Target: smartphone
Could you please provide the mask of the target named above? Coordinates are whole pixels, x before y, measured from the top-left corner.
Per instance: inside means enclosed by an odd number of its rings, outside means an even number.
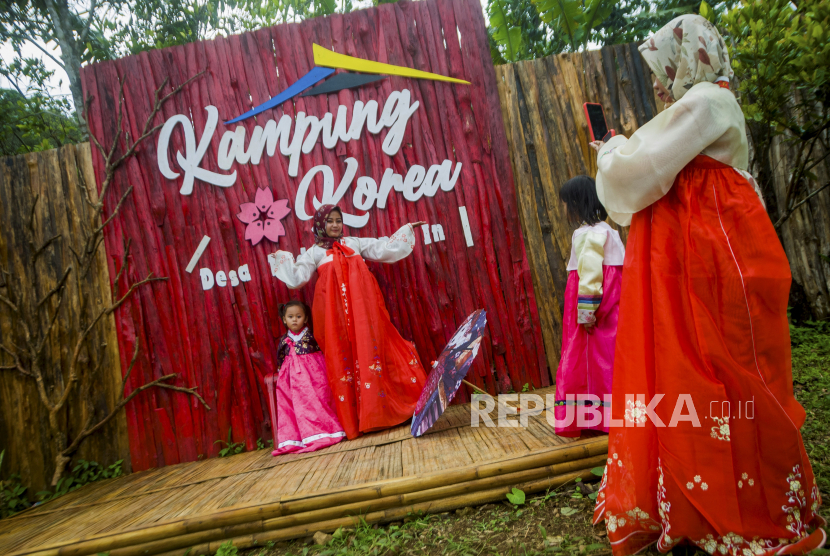
[[[584,109],[589,131],[591,137],[591,141],[606,141],[615,135],[615,131],[608,129],[602,105],[597,103],[584,103]]]

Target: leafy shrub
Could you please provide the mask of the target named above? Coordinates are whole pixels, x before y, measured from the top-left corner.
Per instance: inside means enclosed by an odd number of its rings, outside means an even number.
[[[232,429],[229,429],[227,442],[220,440],[215,441],[214,444],[225,444],[224,448],[220,449],[218,457],[227,457],[241,453],[245,451],[245,443],[236,443],[232,441]]]
[[[20,476],[16,474],[12,474],[7,480],[0,480],[0,518],[8,517],[17,513],[29,507],[30,505],[26,495],[27,488],[22,485]],[[0,471],[2,468],[2,461],[6,450],[0,451]]]
[[[232,541],[229,540],[221,545],[215,555],[216,556],[238,556],[238,548],[233,545]]]
[[[60,479],[55,487],[54,491],[42,491],[37,493],[38,498],[42,503],[59,497],[78,489],[87,484],[101,480],[119,477],[123,475],[122,459],[107,467],[103,467],[100,463],[83,460],[79,460],[69,475],[64,476]]]

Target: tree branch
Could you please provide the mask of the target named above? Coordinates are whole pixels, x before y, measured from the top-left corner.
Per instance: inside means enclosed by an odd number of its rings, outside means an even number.
[[[46,331],[42,335],[34,354],[35,359],[39,358],[46,343],[57,320],[62,305],[63,297],[62,292],[58,297],[58,304],[55,310]],[[66,277],[68,273],[64,275]]]
[[[152,272],[145,279],[132,285],[126,293],[116,302],[111,306],[105,310],[106,314],[110,314],[116,310],[137,288],[146,283],[157,281],[167,281],[168,277],[153,277]],[[104,315],[100,315],[99,318]]]
[[[45,47],[41,45],[38,41],[32,38],[17,34],[12,34],[7,37],[28,42],[33,45],[40,50],[49,58],[58,65],[61,69],[65,69],[65,64],[60,60],[48,52]]]
[[[83,29],[80,34],[80,42],[85,44],[94,19],[94,13],[97,6],[97,0],[92,0],[91,5],[89,11],[89,15]]]
[[[24,367],[16,351],[13,351],[4,344],[0,344],[0,349],[10,355],[14,361],[14,365],[1,367],[4,370],[18,370],[22,374],[29,377],[33,377],[33,374]]]
[[[207,70],[203,70],[176,87],[169,93],[162,97],[159,96],[167,84],[169,78],[165,78],[161,85],[155,92],[156,100],[152,111],[145,123],[144,129],[141,135],[132,145],[114,164],[113,169],[118,167],[125,159],[132,155],[135,149],[141,142],[163,126],[163,124],[151,128],[152,123],[158,113],[161,109],[163,104],[173,96],[177,94],[186,86],[196,79],[204,74]]]
[[[137,335],[135,338],[135,345],[134,352],[132,357],[127,371],[124,376],[122,380],[121,393],[121,398],[124,398],[126,393],[126,386],[130,375],[133,369],[139,353],[139,340]]]
[[[122,264],[120,268],[117,273],[116,277],[113,283],[113,290],[117,285],[122,275],[127,266],[127,261],[131,244],[131,239],[125,239],[123,242],[123,247]]]
[[[59,239],[63,236],[61,234],[57,234],[51,238],[46,241],[41,247],[36,250],[32,257],[33,264],[37,259],[49,245],[58,239]]]
[[[168,384],[165,381],[177,378],[179,374],[173,373],[164,376],[136,388],[125,398],[120,401],[108,415],[91,428],[85,428],[61,454],[65,459],[77,450],[83,440],[107,424],[124,407],[137,395],[141,392],[150,388],[155,387],[165,388],[190,394],[198,398],[201,403],[210,411],[210,408],[196,391],[196,388],[189,389]],[[136,350],[128,372],[131,371],[138,350]]]
[[[124,193],[111,214],[99,227],[94,230],[93,234],[97,234],[103,230],[113,219],[116,215],[129,194],[133,191],[133,187],[131,184]]]
[[[203,405],[208,411],[211,409],[205,401],[197,392],[195,387],[191,388],[181,387],[173,385],[165,384],[157,384],[158,387],[172,390],[186,393],[195,396]]]
[[[774,224],[774,228],[779,228],[797,209],[808,201],[813,197],[822,191],[830,186],[830,181],[811,193],[806,197],[802,200],[796,204],[784,215]]]
[[[52,296],[59,292],[64,286],[69,274],[72,270],[71,264],[66,270],[63,276],[52,290],[51,290],[38,302],[37,307],[38,309]]]

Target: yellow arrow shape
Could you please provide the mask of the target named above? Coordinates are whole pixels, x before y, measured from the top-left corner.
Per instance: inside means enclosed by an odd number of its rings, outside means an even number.
[[[313,44],[314,63],[318,66],[333,68],[338,68],[365,73],[382,74],[423,79],[435,80],[470,85],[467,81],[405,67],[360,59],[331,51],[317,44]]]

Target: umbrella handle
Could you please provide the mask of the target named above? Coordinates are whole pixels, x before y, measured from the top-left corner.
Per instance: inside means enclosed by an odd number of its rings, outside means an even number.
[[[488,393],[482,390],[473,384],[463,379],[462,378],[462,383],[466,384],[474,390],[474,392],[480,393],[485,395],[489,395]],[[497,404],[502,405],[506,408],[510,407],[503,403],[496,397],[497,398],[494,398]]]
[[[484,391],[479,388],[473,384],[463,379],[462,378],[462,383],[463,383],[472,388],[475,392],[480,393],[485,395],[489,395]]]

